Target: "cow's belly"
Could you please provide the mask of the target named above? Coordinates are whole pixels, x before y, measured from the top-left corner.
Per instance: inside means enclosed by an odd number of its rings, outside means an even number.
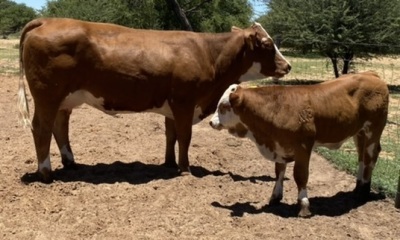
[[[59,110],[67,110],[71,111],[75,108],[85,103],[105,113],[110,115],[114,115],[124,113],[132,113],[138,111],[125,110],[127,111],[116,111],[112,109],[106,109],[104,106],[104,97],[96,97],[88,91],[84,90],[77,90],[66,97],[60,105]],[[174,116],[170,106],[166,100],[161,107],[155,107],[142,111],[145,112],[151,112],[159,114],[174,120]],[[193,125],[201,121],[200,115],[202,115],[202,109],[196,105],[194,112],[193,121]]]

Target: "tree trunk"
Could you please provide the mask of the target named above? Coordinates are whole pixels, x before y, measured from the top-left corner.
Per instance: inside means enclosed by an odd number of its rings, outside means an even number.
[[[337,58],[335,57],[330,57],[331,61],[332,62],[335,76],[337,79],[339,76],[339,72],[337,64]]]
[[[354,54],[352,52],[348,52],[346,53],[345,54],[343,60],[344,63],[342,71],[342,74],[347,74],[350,68],[350,64]]]
[[[166,0],[167,4],[169,4],[172,8],[175,13],[178,17],[182,25],[184,30],[191,31],[193,31],[192,27],[183,10],[180,6],[177,0]]]

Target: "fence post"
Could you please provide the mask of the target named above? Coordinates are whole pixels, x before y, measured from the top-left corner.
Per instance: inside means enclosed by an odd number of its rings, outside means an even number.
[[[395,201],[395,208],[400,208],[400,170],[399,172],[399,176],[398,180],[397,191]]]

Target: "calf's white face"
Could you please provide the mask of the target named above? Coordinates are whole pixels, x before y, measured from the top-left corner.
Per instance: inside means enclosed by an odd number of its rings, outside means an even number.
[[[210,125],[215,129],[219,130],[224,129],[234,128],[236,125],[240,123],[240,117],[234,113],[229,100],[230,96],[231,93],[235,92],[238,86],[237,84],[233,84],[229,86],[220,99],[218,103],[216,111],[212,117],[210,121]]]

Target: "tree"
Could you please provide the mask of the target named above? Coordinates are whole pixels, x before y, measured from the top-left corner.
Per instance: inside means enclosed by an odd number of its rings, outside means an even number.
[[[247,0],[140,0],[88,0],[84,1],[78,0],[55,0],[47,2],[46,8],[42,11],[43,16],[56,17],[68,17],[91,21],[113,23],[131,27],[140,28],[163,29],[167,30],[182,29],[205,32],[216,32],[229,31],[232,25],[244,26],[248,26],[252,13],[251,7]]]
[[[351,63],[354,57],[364,58],[369,59],[375,53],[382,54],[395,51],[392,46],[398,46],[398,37],[400,33],[400,0],[299,0],[295,1],[289,0],[268,0],[266,2],[270,10],[268,14],[260,19],[268,28],[270,32],[281,37],[283,46],[292,47],[304,52],[315,50],[324,55],[330,58],[333,64],[335,76],[339,77],[339,62],[342,63],[341,73],[344,74],[348,72]]]
[[[24,4],[18,4],[12,1],[6,0],[0,0],[0,35],[6,36],[13,33],[17,33],[19,31],[24,27],[26,23],[33,19],[37,17],[37,14],[33,8],[28,7]]]
[[[53,1],[49,1],[41,14],[48,17],[66,17],[90,21],[111,23],[138,28],[149,28],[156,29],[160,28],[158,13],[155,8],[157,0],[147,0],[143,1],[131,0],[87,0],[83,1],[79,0],[57,0]]]

